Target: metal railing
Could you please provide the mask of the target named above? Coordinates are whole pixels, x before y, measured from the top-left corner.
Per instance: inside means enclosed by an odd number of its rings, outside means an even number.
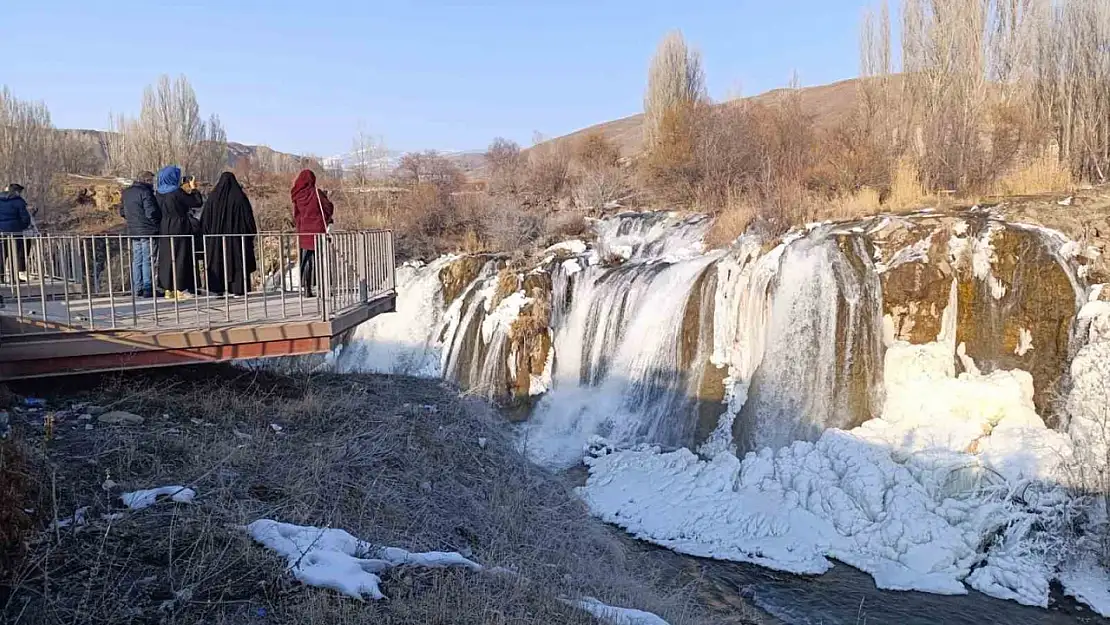
[[[265,233],[247,235],[154,236],[50,234],[27,236],[0,234],[0,336],[137,329],[204,329],[229,325],[297,320],[329,320],[395,290],[393,234],[391,230],[334,232],[330,234]],[[141,292],[145,278],[142,259],[148,257],[152,292]],[[303,236],[314,241],[315,249],[310,260],[299,247]]]

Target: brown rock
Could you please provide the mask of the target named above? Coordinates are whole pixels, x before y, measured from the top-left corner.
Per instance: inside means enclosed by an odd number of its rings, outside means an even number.
[[[450,263],[441,270],[439,275],[445,305],[448,306],[461,295],[465,288],[477,278],[488,259],[478,256],[464,256]]]
[[[1077,295],[1068,274],[1057,262],[1052,250],[1048,249],[1036,232],[1008,225],[994,234],[991,241],[997,261],[991,267],[992,274],[1006,290],[1001,298],[995,298],[989,281],[975,277],[970,266],[961,265],[958,271],[958,299],[957,344],[965,343],[967,353],[983,373],[999,370],[1021,369],[1032,373],[1035,391],[1034,400],[1039,412],[1046,415],[1051,411],[1051,399],[1061,378],[1067,372],[1071,326],[1076,312]],[[1032,348],[1023,354],[1017,354],[1022,330],[1030,334]],[[978,224],[968,236],[979,236],[986,224]]]

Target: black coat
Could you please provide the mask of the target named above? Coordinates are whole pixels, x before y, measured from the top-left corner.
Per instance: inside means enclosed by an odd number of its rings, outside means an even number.
[[[208,286],[209,291],[215,294],[231,293],[237,295],[242,295],[250,290],[250,276],[257,268],[255,256],[255,238],[257,227],[251,204],[232,172],[224,172],[206,201],[201,218],[202,231],[206,235],[225,235],[221,236],[210,236],[205,246]]]
[[[16,193],[3,191],[0,195],[0,233],[21,233],[31,227],[31,217],[24,199]]]
[[[158,275],[159,285],[166,290],[196,292],[194,274],[196,267],[193,240],[194,231],[190,214],[190,210],[203,204],[199,193],[190,194],[179,188],[168,194],[156,194],[155,198],[162,215],[160,226],[160,234],[165,236],[159,239],[158,254]]]
[[[126,220],[129,234],[133,236],[151,236],[160,234],[161,211],[156,201],[152,185],[139,182],[136,182],[122,192],[121,214]]]

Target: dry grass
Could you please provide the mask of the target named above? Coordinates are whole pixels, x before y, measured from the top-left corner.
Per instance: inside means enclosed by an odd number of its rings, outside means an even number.
[[[872,216],[881,212],[886,208],[881,203],[879,191],[869,187],[864,187],[853,193],[839,196],[827,202],[824,208],[824,219],[853,219]]]
[[[922,181],[918,166],[911,159],[903,158],[896,163],[892,176],[890,191],[885,203],[890,210],[903,210],[920,206],[926,201],[927,191]]]
[[[994,194],[1005,196],[1033,195],[1043,193],[1068,191],[1075,188],[1076,184],[1068,168],[1064,166],[1058,159],[1048,153],[1028,162],[1020,167],[1004,175],[995,185]]]
[[[593,620],[559,602],[559,597],[595,596],[607,602],[658,612],[674,625],[716,622],[697,608],[695,593],[671,579],[606,526],[592,520],[564,482],[524,460],[488,407],[461,399],[437,382],[395,377],[288,377],[220,368],[204,368],[150,376],[132,375],[92,381],[89,392],[50,397],[52,405],[65,406],[80,398],[143,415],[148,422],[140,427],[100,427],[88,432],[72,417],[60,416],[55,439],[46,444],[29,415],[17,422],[41,499],[35,506],[41,531],[7,586],[0,580],[0,621],[20,624],[153,622],[166,623],[589,623]],[[507,567],[521,576],[512,578],[449,570],[396,570],[384,578],[387,601],[362,603],[294,583],[279,559],[251,541],[238,527],[257,518],[341,528],[370,541],[417,550],[458,550],[487,565]],[[163,504],[110,521],[100,519],[103,513],[118,510],[118,490],[184,483],[199,491],[196,505]],[[89,505],[88,526],[45,532],[49,519],[66,516]],[[107,478],[120,486],[101,489]]]
[[[756,209],[749,203],[740,198],[733,198],[728,204],[725,209],[716,216],[705,238],[706,245],[711,249],[727,247],[732,244],[738,238],[745,233],[757,215]]]

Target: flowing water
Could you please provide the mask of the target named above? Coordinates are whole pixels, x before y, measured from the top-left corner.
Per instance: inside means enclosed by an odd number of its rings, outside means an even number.
[[[398,312],[364,324],[334,360],[339,370],[442,376],[463,388],[524,409],[528,418],[519,426],[522,449],[537,462],[561,469],[580,464],[584,449],[601,444],[617,448],[643,444],[697,450],[706,458],[726,450],[736,454],[818,439],[829,428],[851,429],[881,414],[885,403],[884,350],[898,341],[966,343],[964,369],[1031,369],[1038,393],[1054,384],[1077,347],[1068,329],[1085,292],[1074,257],[1060,252],[1064,240],[1057,234],[980,217],[941,222],[934,214],[815,226],[776,245],[741,239],[730,251],[705,252],[701,243],[710,222],[705,218],[655,213],[621,215],[595,223],[596,241],[560,244],[531,267],[514,266],[502,257],[447,257],[398,269]],[[744,594],[763,609],[788,623],[1083,623],[1090,613],[1056,595],[1060,609],[1044,611],[974,593],[960,597],[879,591],[868,575],[841,564],[821,577],[796,577],[749,565],[698,561],[712,584]],[[1048,269],[1033,265],[1031,250],[1043,249]],[[1051,286],[1054,308],[1034,299]],[[1000,247],[1013,239],[1023,245],[1021,254]],[[995,269],[1020,277],[998,279]],[[1020,319],[1021,328],[1007,325],[1010,318]]]

